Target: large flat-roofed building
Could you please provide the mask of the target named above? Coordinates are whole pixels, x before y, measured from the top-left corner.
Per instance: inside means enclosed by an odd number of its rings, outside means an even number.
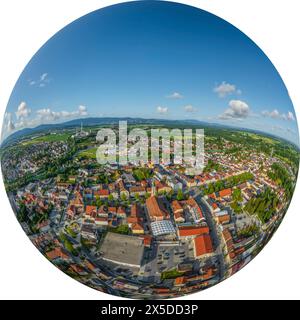
[[[144,250],[144,243],[143,239],[137,237],[120,234],[108,232],[104,240],[100,250],[102,255],[101,258],[106,261],[112,262],[113,263],[130,267],[140,268],[142,261]]]
[[[169,220],[164,220],[162,221],[156,221],[151,223],[151,227],[153,235],[155,236],[159,236],[171,234],[175,234],[176,232],[174,227],[171,221]]]

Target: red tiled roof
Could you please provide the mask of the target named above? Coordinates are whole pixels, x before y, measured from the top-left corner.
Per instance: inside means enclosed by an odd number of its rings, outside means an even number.
[[[167,211],[162,206],[159,202],[157,198],[154,196],[152,196],[146,200],[146,204],[148,212],[151,218],[159,219],[163,219],[164,217],[169,215]]]
[[[213,249],[211,239],[209,235],[208,234],[204,234],[199,236],[198,236],[194,239],[195,251],[195,256],[198,257],[202,255],[208,254],[213,252]]]
[[[174,202],[173,200],[171,206],[174,213],[179,212],[177,211],[182,211],[183,209],[179,201],[178,200],[174,200]]]
[[[231,233],[227,230],[229,229],[224,229],[222,233],[223,233],[223,238],[224,236],[225,242],[226,242],[230,240],[232,240],[232,238]]]
[[[179,232],[179,235],[180,237],[193,236],[207,234],[209,233],[209,228],[207,227],[180,227],[178,228]]]
[[[214,201],[212,204],[213,209],[217,209],[218,207],[218,206]]]
[[[222,224],[222,223],[226,223],[230,222],[230,215],[228,214],[224,214],[226,215],[217,216],[218,222]]]
[[[51,260],[53,260],[57,258],[67,259],[68,257],[68,255],[63,252],[61,248],[60,248],[57,247],[52,250],[46,253],[46,256]]]
[[[117,212],[119,214],[125,214],[125,212],[124,208],[120,207],[118,207]]]
[[[95,195],[102,196],[108,196],[109,194],[109,190],[105,189],[101,189],[97,191],[95,191]]]
[[[146,246],[150,246],[152,241],[152,236],[148,235],[144,235],[143,237],[144,241],[144,245]]]
[[[138,219],[137,217],[133,217],[131,216],[127,218],[127,222],[130,223],[135,223],[139,220]]]
[[[229,189],[224,189],[220,191],[219,192],[220,197],[230,196],[232,192],[231,188],[227,188]]]
[[[182,276],[175,278],[174,285],[182,285],[186,283],[186,277]]]
[[[204,275],[203,273],[203,279],[206,280],[211,278],[214,274],[214,270],[212,268],[208,268],[205,273]]]
[[[131,215],[132,217],[136,217],[138,214],[139,209],[137,204],[135,202],[131,207]]]
[[[95,217],[97,214],[97,207],[95,206],[87,205],[86,207],[86,211],[85,209],[86,215],[87,215]]]
[[[133,223],[131,229],[134,230],[144,230],[143,226],[139,223],[137,222],[138,223]]]

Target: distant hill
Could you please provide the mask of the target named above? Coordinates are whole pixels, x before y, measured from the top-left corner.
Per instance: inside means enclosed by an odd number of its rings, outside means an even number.
[[[250,129],[231,126],[214,123],[210,123],[202,121],[190,119],[182,120],[154,119],[135,118],[127,117],[90,117],[88,118],[74,119],[63,123],[47,124],[40,125],[34,128],[25,128],[13,133],[2,142],[1,147],[4,147],[8,144],[15,142],[21,138],[23,138],[28,135],[36,134],[53,130],[57,130],[65,128],[79,127],[81,124],[86,127],[89,126],[118,124],[119,121],[127,121],[128,124],[133,124],[166,125],[170,126],[171,125],[178,126],[189,125],[200,126],[205,129],[206,128],[220,128],[226,129],[239,130],[261,134],[279,140],[284,141],[291,144],[298,150],[300,148],[291,142],[284,139],[280,137],[276,136],[260,131]]]
[[[81,124],[86,127],[89,126],[101,125],[110,124],[118,124],[119,121],[127,121],[128,124],[138,124],[169,125],[173,124],[182,125],[186,124],[203,126],[204,127],[212,127],[216,126],[221,127],[227,127],[221,125],[208,123],[196,120],[176,120],[154,119],[132,118],[128,117],[124,117],[120,118],[116,117],[91,117],[89,118],[76,119],[61,123],[49,124],[45,124],[32,128],[28,128],[22,129],[14,133],[9,136],[2,142],[1,147],[13,142],[28,135],[31,135],[47,131],[58,129],[77,127],[81,126]]]

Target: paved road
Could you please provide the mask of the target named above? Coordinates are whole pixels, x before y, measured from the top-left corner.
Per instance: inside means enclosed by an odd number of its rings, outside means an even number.
[[[196,195],[195,199],[199,205],[204,214],[206,218],[206,221],[208,225],[211,232],[211,236],[213,241],[214,246],[216,249],[215,251],[218,257],[219,264],[220,266],[219,271],[220,269],[220,279],[223,279],[225,272],[226,268],[225,264],[224,255],[222,251],[222,243],[221,238],[222,240],[222,236],[220,233],[219,229],[214,220],[211,214],[209,209],[202,199],[201,199],[200,195]]]

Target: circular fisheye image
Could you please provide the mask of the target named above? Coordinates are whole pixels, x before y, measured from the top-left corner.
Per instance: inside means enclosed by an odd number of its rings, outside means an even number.
[[[1,143],[1,168],[7,194],[16,217],[26,234],[41,253],[60,270],[76,280],[94,289],[117,296],[142,299],[172,298],[204,290],[231,276],[253,259],[268,242],[285,216],[295,188],[299,159],[299,135],[294,109],[282,79],[268,58],[247,36],[227,22],[207,12],[190,6],[164,1],[135,1],[103,8],[80,18],[59,31],[34,55],[20,76],[10,97],[3,120]]]

